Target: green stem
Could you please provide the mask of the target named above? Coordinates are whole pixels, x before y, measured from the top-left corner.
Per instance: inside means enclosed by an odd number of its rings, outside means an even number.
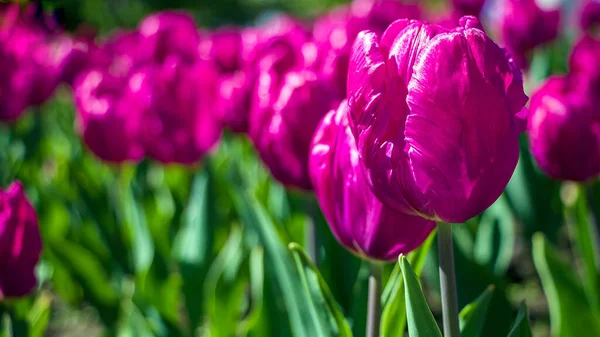
[[[444,337],[460,337],[460,331],[458,315],[458,303],[456,282],[454,262],[452,231],[452,225],[440,222],[436,225],[438,226],[439,267],[441,290],[442,310]]]
[[[369,277],[367,322],[366,337],[380,337],[380,323],[382,307],[381,306],[382,284],[383,265],[375,262],[371,263],[371,276]]]

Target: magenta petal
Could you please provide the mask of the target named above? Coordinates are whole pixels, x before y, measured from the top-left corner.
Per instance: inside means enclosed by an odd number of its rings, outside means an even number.
[[[34,268],[39,260],[42,248],[42,243],[39,231],[37,215],[34,208],[27,199],[20,183],[15,181],[6,191],[0,190],[0,300],[6,297],[19,297],[27,295],[35,288],[37,282],[35,277]]]
[[[531,102],[531,113],[528,123],[528,134],[532,153],[540,168],[551,177],[561,180],[586,181],[600,174],[600,114],[597,108],[598,100],[588,96],[586,92],[577,92],[568,78],[556,77],[550,79],[533,94]]]
[[[395,260],[401,254],[406,254],[420,245],[426,238],[435,226],[433,221],[395,211],[383,205],[372,193],[361,171],[359,157],[355,142],[348,125],[348,107],[344,101],[337,111],[332,111],[325,116],[317,130],[312,144],[310,160],[310,171],[316,195],[332,231],[341,244],[358,255],[375,260]]]
[[[516,127],[510,100],[506,93],[507,87],[505,80],[506,74],[511,72],[503,51],[478,29],[468,29],[463,32],[439,34],[420,55],[409,84],[407,100],[410,111],[407,119],[405,135],[411,175],[403,180],[408,186],[411,205],[416,205],[422,214],[448,222],[463,222],[483,211],[499,197],[511,176],[518,158],[519,150],[517,137],[520,131]]]

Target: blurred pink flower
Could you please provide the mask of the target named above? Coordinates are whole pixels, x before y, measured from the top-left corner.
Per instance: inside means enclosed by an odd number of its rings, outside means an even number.
[[[28,200],[23,190],[21,183],[17,181],[12,183],[5,191],[0,190],[0,299],[25,296],[34,290],[37,283],[34,269],[39,260],[42,249],[42,243],[39,231],[36,211]]]

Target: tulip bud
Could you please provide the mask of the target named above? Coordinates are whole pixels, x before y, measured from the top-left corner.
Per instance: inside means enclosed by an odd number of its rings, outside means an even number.
[[[221,73],[231,73],[241,68],[242,60],[242,53],[243,43],[241,34],[238,28],[230,27],[224,27],[216,30],[208,36],[203,39],[200,46],[201,58],[209,60],[213,60]]]
[[[42,248],[42,243],[39,231],[36,211],[27,199],[20,182],[13,182],[6,191],[0,190],[0,299],[27,296],[36,286],[35,267],[39,260]]]
[[[462,17],[459,27],[451,30],[419,21],[398,20],[392,24],[380,38],[374,32],[364,31],[357,38],[351,55],[348,79],[348,94],[350,109],[350,126],[355,137],[368,180],[376,196],[387,205],[399,211],[451,223],[463,222],[483,211],[493,203],[503,191],[515,168],[519,153],[518,135],[524,130],[524,105],[528,99],[523,92],[521,75],[503,49],[499,48],[482,30],[478,20],[473,17]]]
[[[171,11],[164,11],[146,17],[139,25],[138,30],[141,39],[138,52],[143,60],[161,63],[170,55],[174,54],[178,55],[183,62],[193,63],[199,56],[199,49],[200,37],[192,17],[183,12]]]
[[[111,162],[136,161],[141,159],[144,153],[140,139],[141,120],[143,111],[147,109],[149,97],[144,97],[143,79],[140,75],[135,76],[130,79],[115,76],[107,71],[97,68],[82,73],[74,83],[74,93],[76,106],[79,113],[78,118],[78,124],[84,140],[92,152],[101,159]]]
[[[354,138],[348,125],[348,108],[345,100],[336,111],[330,111],[322,120],[315,133],[311,148],[309,163],[311,180],[319,203],[334,235],[341,244],[354,253],[364,258],[379,260],[393,261],[401,254],[406,254],[419,246],[427,237],[435,226],[434,222],[418,216],[409,215],[392,209],[381,203],[370,190],[361,170],[358,150]]]
[[[141,86],[149,88],[151,103],[149,109],[144,113],[142,135],[145,150],[148,155],[157,160],[164,163],[172,163],[191,164],[199,160],[214,147],[220,137],[221,127],[215,112],[216,89],[217,73],[211,63],[203,61],[198,61],[191,65],[180,62],[177,56],[166,60],[162,65],[150,66],[140,71],[147,84]]]
[[[220,119],[224,126],[228,127],[231,131],[238,133],[244,133],[248,131],[248,117],[251,104],[252,84],[250,81],[251,76],[245,72],[241,71],[222,77],[219,82],[218,87],[217,109]]]
[[[585,31],[595,29],[597,29],[600,22],[600,2],[596,1],[588,1],[584,6],[580,18],[580,25],[581,29]]]
[[[546,81],[532,96],[530,108],[530,114],[527,127],[531,150],[532,154],[539,166],[546,174],[555,179],[562,180],[585,181],[600,174],[600,111],[598,107],[599,100],[595,97],[574,89],[572,78],[564,77],[554,77]]]
[[[311,71],[306,70],[295,72],[288,72],[281,81],[274,71],[261,73],[254,97],[253,105],[250,117],[250,136],[261,157],[274,176],[284,184],[310,190],[311,185],[308,173],[308,161],[309,147],[314,131],[320,120],[335,103],[335,97],[330,88],[317,78],[316,74]]]
[[[586,34],[574,46],[569,59],[570,72],[568,76],[579,79],[576,81],[572,81],[572,84],[576,85],[584,90],[591,90],[592,94],[599,92],[600,88],[600,40],[590,35]]]
[[[558,34],[560,19],[560,12],[558,9],[550,10],[543,10],[537,5],[535,0],[504,0],[504,11],[502,21],[502,31],[503,39],[507,49],[513,56],[519,67],[524,68],[528,66],[527,58],[529,53],[538,46],[549,42],[555,39]]]

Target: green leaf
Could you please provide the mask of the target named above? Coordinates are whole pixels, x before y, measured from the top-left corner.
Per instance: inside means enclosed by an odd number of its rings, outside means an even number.
[[[501,195],[499,199],[486,210],[482,216],[477,231],[474,252],[475,261],[484,266],[498,276],[504,275],[508,269],[513,255],[515,240],[515,232],[513,215],[505,195]]]
[[[480,297],[463,308],[459,315],[460,320],[461,334],[462,337],[477,337],[481,336],[489,305],[494,291],[494,286],[489,286]]]
[[[315,310],[312,315],[319,315],[319,318],[324,321],[324,325],[332,325],[328,322],[335,323],[331,328],[330,335],[345,337],[352,337],[352,332],[341,310],[339,305],[334,298],[327,284],[321,275],[318,269],[314,264],[308,255],[301,246],[295,243],[290,243],[288,248],[292,251],[297,268],[300,275],[309,299],[312,303]],[[328,310],[319,310],[321,307]]]
[[[241,313],[241,308],[248,282],[248,276],[242,272],[247,253],[243,245],[243,238],[242,231],[237,227],[233,227],[226,244],[215,259],[208,272],[205,283],[205,296],[210,323],[211,336],[219,337],[235,335],[236,329]]]
[[[245,335],[258,324],[261,316],[263,306],[264,284],[264,251],[262,247],[255,247],[250,254],[249,269],[250,267],[250,308],[248,313],[244,319],[240,322],[239,322],[236,335],[241,336]]]
[[[382,295],[382,300],[384,305],[381,320],[381,334],[385,337],[403,337],[406,325],[405,284],[400,269],[400,264],[396,264]],[[435,229],[422,245],[408,255],[408,259],[414,270],[418,277],[421,272],[430,248],[435,238]]]
[[[400,256],[399,260],[405,285],[406,308],[409,336],[412,337],[443,337],[433,315],[429,308],[422,291],[418,278],[414,272],[405,256]]]
[[[582,333],[581,328],[586,327],[585,331],[586,337],[600,336],[600,314],[588,301],[580,282],[576,277],[576,271],[568,264],[561,259],[542,234],[536,234],[533,239],[533,253],[534,263],[542,281],[542,285],[547,298],[550,311],[551,327],[554,337],[568,337],[577,336]]]
[[[65,240],[51,241],[47,243],[47,247],[65,267],[82,288],[84,292],[84,297],[96,308],[103,323],[109,328],[113,328],[117,322],[120,311],[118,297],[110,282],[107,273],[92,253],[85,248],[75,243]]]
[[[524,234],[528,241],[534,233],[541,232],[545,234],[551,242],[556,242],[558,237],[558,232],[562,228],[563,218],[560,196],[560,183],[550,179],[538,170],[530,153],[526,135],[520,136],[520,156],[517,166],[513,175],[505,190],[506,195],[513,211],[523,226]]]
[[[528,313],[527,308],[525,304],[521,304],[517,316],[513,325],[507,337],[532,337],[532,332],[530,327]]]
[[[126,225],[129,229],[133,239],[133,246],[132,244],[134,263],[137,272],[141,274],[147,272],[151,265],[154,257],[154,244],[149,230],[146,221],[144,209],[140,203],[134,196],[131,184],[132,181],[130,175],[133,172],[127,172],[124,167],[121,175],[120,192],[120,198],[122,209],[122,215]]]
[[[263,207],[254,196],[238,187],[231,195],[242,221],[250,230],[255,232],[264,246],[266,259],[278,284],[280,293],[287,309],[292,332],[295,337],[311,337],[326,336],[326,329],[312,318],[310,305],[304,298],[304,290],[297,273],[293,266],[293,261],[287,249],[279,239],[275,226]]]
[[[565,209],[566,216],[570,222],[573,222],[575,233],[575,244],[583,261],[584,287],[589,300],[596,308],[600,308],[600,271],[596,267],[598,264],[596,260],[597,256],[595,250],[599,248],[594,241],[594,238],[597,234],[592,226],[596,226],[590,215],[585,187],[583,186],[576,188],[569,189],[568,186],[575,187],[575,185],[566,185],[565,190],[573,192],[574,203],[569,205],[569,201],[566,202]]]
[[[203,294],[202,285],[209,267],[212,250],[213,235],[215,223],[212,211],[214,207],[214,197],[211,191],[211,172],[207,163],[204,170],[197,173],[192,184],[190,197],[182,217],[182,226],[175,239],[173,253],[180,268],[183,281],[183,292],[185,296],[187,313],[193,331],[200,325],[202,318]]]

